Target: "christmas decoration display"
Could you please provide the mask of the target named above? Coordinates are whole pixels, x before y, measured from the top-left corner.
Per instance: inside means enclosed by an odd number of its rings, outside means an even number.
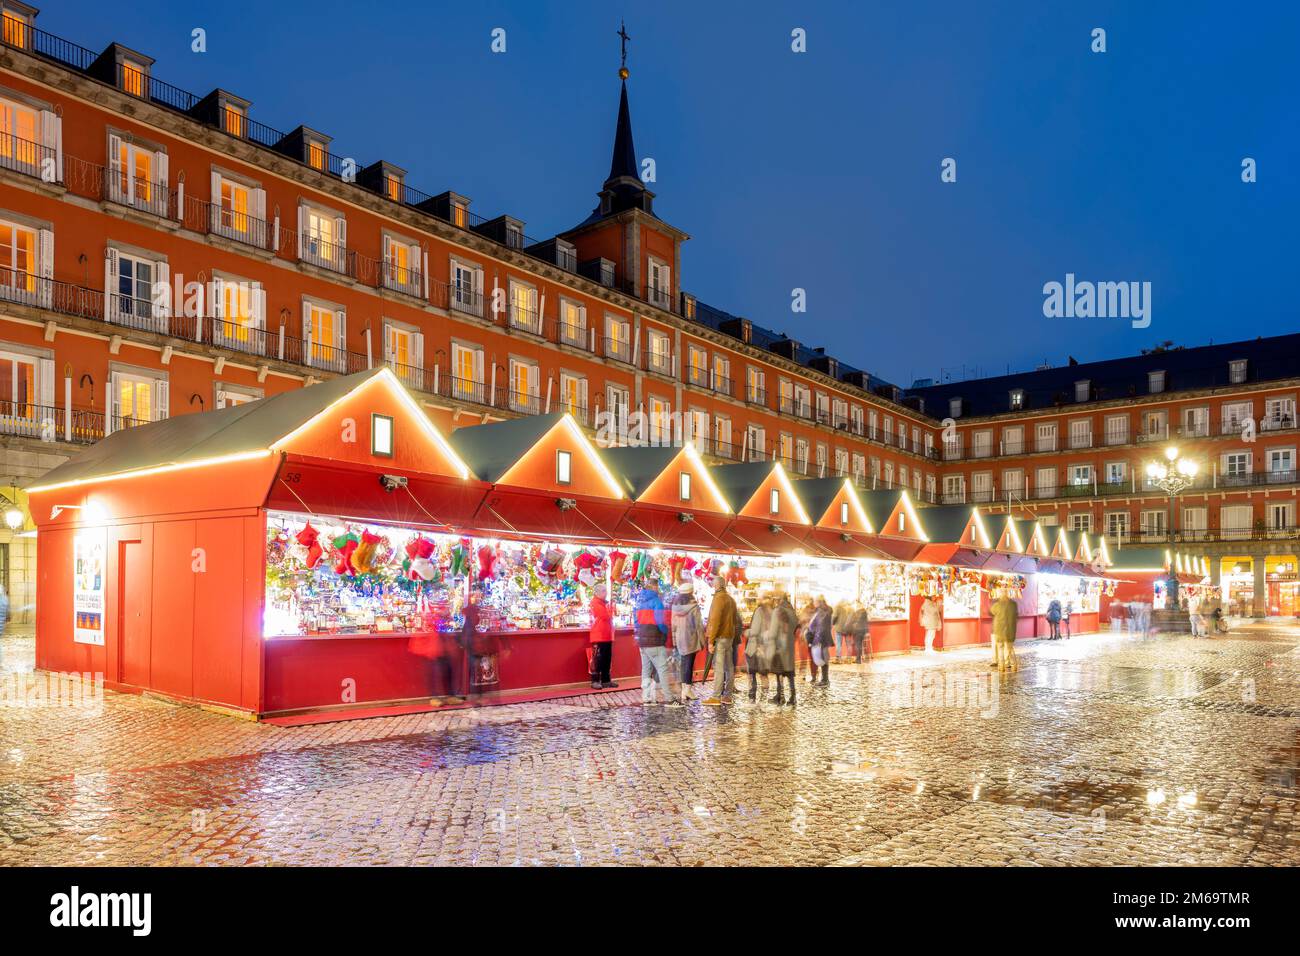
[[[600,556],[595,552],[583,547],[573,556],[574,580],[590,588],[597,583],[602,562]]]
[[[295,540],[306,548],[306,555],[305,564],[308,569],[313,569],[320,561],[324,553],[324,549],[319,543],[319,531],[308,522],[295,536]]]
[[[745,565],[735,559],[729,563],[726,575],[727,584],[737,587],[743,587],[748,582]]]
[[[352,532],[335,537],[331,543],[332,552],[334,556],[333,565],[336,574],[356,574],[356,569],[352,560],[353,555],[360,544],[360,540],[357,534]]]
[[[610,552],[608,556],[610,564],[610,576],[614,581],[618,581],[622,580],[623,573],[628,556],[624,553],[616,549]]]
[[[450,559],[449,574],[454,578],[460,577],[470,573],[470,551],[472,546],[469,538],[462,538],[450,549]]]

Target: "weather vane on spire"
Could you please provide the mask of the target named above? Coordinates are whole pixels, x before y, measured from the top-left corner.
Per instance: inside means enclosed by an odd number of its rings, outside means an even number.
[[[621,65],[618,74],[622,80],[626,80],[629,76],[629,72],[626,66],[627,46],[627,42],[632,38],[626,33],[624,21],[620,20],[620,29],[617,34],[620,38],[621,42]]]

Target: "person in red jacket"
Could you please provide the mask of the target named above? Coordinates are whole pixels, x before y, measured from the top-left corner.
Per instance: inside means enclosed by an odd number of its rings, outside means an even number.
[[[610,679],[613,634],[612,609],[601,591],[597,590],[592,598],[589,609],[592,619],[590,634],[590,641],[592,645],[594,675],[591,683],[592,689],[613,688],[619,685]]]

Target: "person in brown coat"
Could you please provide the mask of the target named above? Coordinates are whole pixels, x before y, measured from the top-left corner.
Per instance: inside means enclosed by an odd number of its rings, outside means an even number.
[[[996,666],[999,670],[1019,670],[1014,649],[1018,617],[1018,608],[1016,602],[1005,592],[992,606],[994,654],[994,661],[992,666]]]
[[[719,575],[714,578],[714,593],[710,606],[709,617],[705,627],[705,638],[709,651],[713,658],[714,676],[713,690],[709,698],[702,702],[707,706],[719,706],[731,703],[735,658],[732,651],[734,643],[740,631],[738,610],[735,601],[727,590],[725,578]]]

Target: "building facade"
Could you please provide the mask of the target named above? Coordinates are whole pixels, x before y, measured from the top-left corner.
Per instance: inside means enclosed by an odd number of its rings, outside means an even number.
[[[381,364],[391,365],[442,429],[566,408],[602,442],[620,443],[690,441],[717,461],[779,457],[796,475],[850,475],[865,487],[905,487],[920,501],[982,500],[1101,530],[1123,542],[1158,530],[1159,499],[1133,482],[1150,422],[1132,395],[1092,396],[1071,414],[1028,407],[959,412],[947,432],[948,401],[932,390],[905,391],[794,340],[695,300],[681,287],[683,231],[662,219],[639,173],[624,73],[610,169],[591,214],[565,233],[538,241],[519,217],[480,215],[454,190],[425,194],[391,161],[356,164],[333,150],[329,135],[300,125],[286,133],[254,120],[250,101],[224,88],[195,96],[158,78],[151,57],[116,43],[98,52],[40,30],[36,8],[0,0],[0,441],[7,501],[22,511],[24,485],[114,430],[154,419],[244,402]],[[1269,528],[1295,528],[1294,440],[1288,480],[1198,489],[1204,503],[1185,502],[1204,537],[1195,541],[1253,562],[1278,545]],[[1293,433],[1295,378],[1266,383],[1255,368],[1246,387],[1153,399],[1174,432],[1199,400],[1210,430],[1245,406],[1276,424],[1243,473],[1232,434],[1196,435],[1222,461],[1221,476],[1287,473],[1268,456]],[[16,611],[31,602],[34,547],[28,537],[0,531],[4,572]],[[1129,495],[1105,480],[1087,497],[1073,476],[1109,476],[1117,454],[1125,458]],[[1088,418],[1096,445],[1072,446],[1078,418]],[[1129,420],[1123,443],[1102,440],[1121,411]],[[1058,443],[1040,450],[1035,437],[1050,417]],[[1223,540],[1224,517],[1250,534]],[[1020,421],[1022,446],[1005,433]]]

